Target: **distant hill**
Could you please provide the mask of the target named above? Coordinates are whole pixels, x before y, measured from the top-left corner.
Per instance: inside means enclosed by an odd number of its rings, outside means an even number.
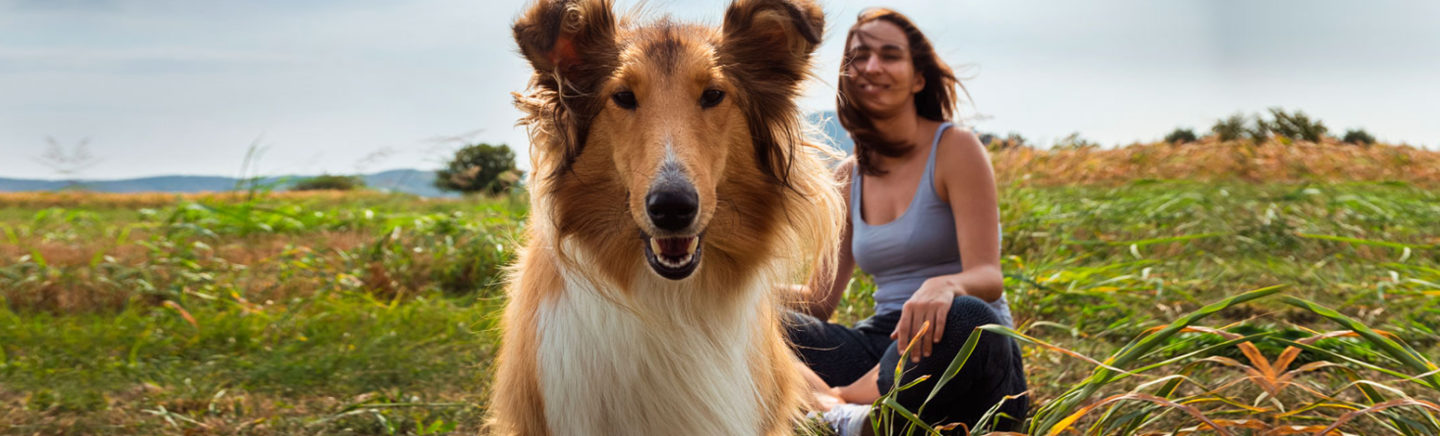
[[[127,193],[134,192],[170,192],[179,193],[235,190],[238,182],[237,178],[214,176],[158,176],[120,180],[84,180],[77,182],[83,189],[99,192]],[[383,191],[407,193],[429,197],[453,196],[435,188],[432,184],[435,172],[410,169],[397,169],[363,176],[367,187]],[[0,178],[0,192],[51,191],[63,189],[69,186],[69,182],[61,181],[35,180]],[[291,176],[265,177],[259,181],[259,185],[283,191],[297,181],[311,176]]]
[[[83,189],[99,192],[127,193],[136,192],[168,192],[177,193],[230,191],[236,189],[237,179],[232,177],[212,176],[157,176],[120,180],[83,180],[78,183]],[[384,191],[408,193],[428,197],[454,196],[454,194],[441,191],[433,186],[434,172],[411,169],[397,169],[363,176],[367,187]],[[853,153],[853,141],[840,123],[834,111],[809,113],[807,119],[818,126],[825,135],[829,145],[848,154]],[[65,189],[70,182],[62,181],[0,178],[0,192],[51,191]],[[290,175],[263,178],[259,183],[275,190],[283,190],[297,181],[311,176]]]
[[[435,172],[410,169],[398,169],[371,174],[364,177],[366,185],[373,189],[380,189],[395,192],[403,192],[428,197],[436,197],[453,196],[457,194],[442,191],[434,187]]]

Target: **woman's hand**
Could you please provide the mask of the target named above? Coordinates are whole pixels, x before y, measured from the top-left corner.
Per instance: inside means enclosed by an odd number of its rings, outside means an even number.
[[[931,356],[933,344],[938,343],[942,338],[948,313],[955,297],[961,294],[954,289],[954,282],[937,277],[926,280],[903,306],[900,320],[890,338],[896,340],[900,351],[904,352],[911,340],[916,340],[915,348],[911,350],[910,357],[912,362],[919,362],[920,358]],[[930,325],[923,337],[914,337],[919,333],[927,321]]]

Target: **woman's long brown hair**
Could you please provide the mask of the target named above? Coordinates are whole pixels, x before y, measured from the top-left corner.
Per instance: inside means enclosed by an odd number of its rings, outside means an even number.
[[[841,67],[837,97],[837,113],[842,126],[848,131],[855,144],[855,152],[860,170],[865,174],[882,175],[887,172],[874,166],[877,155],[892,157],[902,156],[916,145],[907,141],[888,141],[878,132],[865,109],[846,96],[854,93],[854,85],[846,73],[852,61],[849,49],[850,40],[858,36],[864,36],[856,32],[861,25],[878,20],[889,22],[900,28],[907,38],[915,71],[923,76],[925,83],[924,88],[914,95],[915,110],[919,116],[930,120],[943,122],[953,116],[957,101],[956,88],[964,89],[950,67],[938,57],[929,41],[910,19],[897,11],[883,8],[870,8],[860,13],[855,24],[850,27],[845,40],[845,52]]]

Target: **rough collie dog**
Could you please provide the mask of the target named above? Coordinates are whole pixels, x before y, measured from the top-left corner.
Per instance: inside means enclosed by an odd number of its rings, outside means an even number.
[[[790,433],[806,394],[780,329],[778,283],[794,283],[810,271],[828,269],[843,216],[842,201],[814,146],[802,139],[802,120],[794,101],[824,24],[820,8],[808,0],[738,0],[729,6],[720,29],[661,20],[642,25],[616,17],[608,0],[541,0],[530,5],[512,28],[521,52],[535,70],[527,92],[516,97],[532,140],[531,210],[526,245],[511,275],[487,427],[496,434],[551,435],[769,435]]]

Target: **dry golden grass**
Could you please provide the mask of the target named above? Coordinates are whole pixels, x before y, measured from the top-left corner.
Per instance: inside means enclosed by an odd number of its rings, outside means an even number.
[[[208,201],[239,202],[257,199],[286,201],[291,200],[318,200],[323,201],[377,198],[389,195],[378,191],[334,191],[318,190],[316,191],[292,191],[261,193],[233,192],[170,193],[156,192],[128,193],[107,193],[83,191],[41,192],[0,192],[0,207],[31,208],[66,207],[78,207],[128,209],[168,206],[180,201]]]
[[[11,289],[7,296],[9,306],[58,313],[82,313],[96,311],[114,311],[122,309],[136,297],[135,290],[109,279],[104,270],[87,267],[97,260],[96,253],[104,253],[106,264],[130,269],[151,271],[156,282],[168,282],[176,272],[175,268],[147,267],[155,254],[143,246],[131,243],[118,244],[110,240],[92,240],[80,244],[21,240],[19,245],[0,245],[0,259],[14,259],[26,255],[39,255],[53,268],[54,274],[42,276]],[[343,271],[344,261],[338,254],[370,242],[370,235],[360,231],[318,231],[305,236],[303,245],[297,243],[293,235],[267,234],[220,240],[195,261],[203,267],[218,274],[217,278],[232,283],[238,292],[257,302],[306,297],[324,287],[324,277],[313,275],[281,277],[282,262],[297,257],[314,256],[314,267]],[[140,298],[145,304],[159,304],[160,298]]]
[[[1367,147],[1335,142],[1331,140],[1319,143],[1276,140],[1255,144],[1247,140],[1220,142],[1208,138],[1199,142],[1181,145],[1160,142],[1109,149],[1091,148],[1045,150],[1024,147],[993,150],[992,156],[998,181],[1003,185],[1048,186],[1085,184],[1114,185],[1141,179],[1182,179],[1200,181],[1298,182],[1399,181],[1423,187],[1440,187],[1440,152],[1403,145],[1378,144]]]
[[[1160,142],[1112,148],[1040,149],[1025,147],[997,149],[991,152],[997,178],[1002,184],[1018,184],[1028,186],[1050,186],[1084,184],[1111,185],[1142,179],[1183,179],[1201,181],[1299,182],[1400,181],[1424,187],[1440,187],[1440,152],[1404,145],[1377,144],[1370,146],[1358,146],[1329,139],[1319,143],[1278,139],[1259,144],[1246,140],[1220,142],[1208,137],[1198,142],[1180,145]],[[389,194],[373,191],[290,191],[253,194],[244,192],[164,193],[104,193],[80,191],[0,193],[0,207],[29,208],[76,207],[127,209],[167,206],[183,200],[239,202],[253,199],[334,201],[384,197]]]

